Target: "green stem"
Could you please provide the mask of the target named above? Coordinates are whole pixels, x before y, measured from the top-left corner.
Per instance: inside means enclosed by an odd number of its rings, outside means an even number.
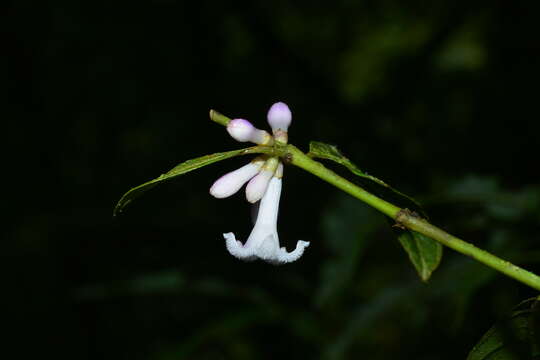
[[[355,197],[363,201],[387,215],[393,218],[395,218],[401,209],[398,207],[368,192],[330,170],[320,163],[312,159],[306,155],[299,149],[292,145],[287,145],[287,151],[290,155],[290,163],[299,167],[315,175]]]
[[[415,216],[407,211],[403,210],[396,216],[396,222],[410,229],[421,233],[441,243],[490,267],[535,289],[540,290],[540,277],[533,273],[517,266],[494,255],[471,244],[456,237],[429,223],[424,219]]]
[[[368,192],[337,174],[320,163],[312,159],[294,146],[276,142],[273,146],[273,153],[288,162],[305,170],[333,185],[356,198],[363,201],[395,220],[397,224],[422,234],[437,241],[442,244],[476,260],[514,279],[535,289],[540,291],[540,277],[533,273],[521,268],[490,253],[447,233],[441,229],[431,224],[424,219],[406,209],[402,209]],[[231,119],[211,109],[209,118],[225,127]]]
[[[420,233],[439,242],[444,245],[472,258],[510,277],[534,288],[540,291],[540,277],[473,245],[447,233],[441,229],[431,224],[424,219],[406,209],[402,209],[366,191],[330,170],[320,163],[310,158],[297,148],[292,145],[288,145],[285,158],[292,164],[297,166],[319,177],[329,183],[372,206],[388,216],[396,220],[397,224]]]
[[[209,116],[211,120],[221,125],[226,126],[227,126],[231,119],[212,109],[209,113]]]

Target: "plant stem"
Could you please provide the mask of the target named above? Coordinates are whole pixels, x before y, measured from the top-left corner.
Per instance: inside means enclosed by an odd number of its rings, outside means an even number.
[[[421,233],[465,255],[469,256],[478,261],[502,273],[534,288],[540,291],[540,277],[531,272],[517,266],[494,255],[454,236],[431,224],[424,219],[414,216],[408,211],[403,210],[395,218],[396,222],[410,229]]]
[[[209,113],[209,116],[211,120],[221,125],[226,126],[227,126],[231,119],[212,109],[211,109]]]
[[[422,234],[442,244],[476,260],[518,281],[540,291],[540,277],[533,273],[519,267],[492,254],[445,232],[407,209],[402,209],[368,192],[332,171],[309,157],[293,145],[275,142],[272,153],[284,159],[284,161],[299,167],[307,171],[373,207],[395,220],[397,224]],[[209,118],[225,127],[231,119],[211,109]]]
[[[324,165],[312,159],[306,155],[300,150],[293,145],[287,145],[287,151],[290,155],[290,163],[299,167],[315,175],[355,197],[365,202],[371,206],[382,212],[390,217],[395,218],[401,209],[394,205],[368,192],[337,174],[331,170],[327,169]]]
[[[311,173],[355,197],[365,202],[395,220],[397,224],[422,234],[437,241],[442,244],[474,259],[506,275],[537,290],[540,290],[540,277],[473,245],[447,233],[441,229],[431,224],[424,219],[406,209],[402,209],[368,192],[333,172],[317,161],[313,160],[293,145],[288,144],[285,157],[290,163],[303,169]]]

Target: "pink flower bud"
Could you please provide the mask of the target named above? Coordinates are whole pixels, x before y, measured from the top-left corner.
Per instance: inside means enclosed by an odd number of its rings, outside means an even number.
[[[252,142],[260,145],[264,145],[269,144],[272,140],[271,135],[266,131],[255,128],[248,120],[242,119],[232,119],[227,126],[227,130],[230,135],[236,140],[240,142]]]
[[[273,104],[269,110],[267,116],[268,121],[274,133],[278,130],[288,131],[288,127],[289,127],[292,119],[292,115],[290,109],[285,103],[281,102],[276,102],[278,103]]]
[[[227,126],[227,130],[230,135],[236,140],[240,142],[246,142],[251,140],[253,133],[256,129],[248,120],[242,119],[232,119]]]
[[[252,162],[236,170],[226,174],[217,180],[210,189],[210,194],[217,198],[226,198],[236,193],[243,185],[257,174],[264,163],[264,160],[257,159]]]
[[[270,181],[273,176],[274,171],[263,169],[254,177],[250,180],[246,187],[246,198],[250,203],[254,203],[260,200],[264,195],[268,187]]]

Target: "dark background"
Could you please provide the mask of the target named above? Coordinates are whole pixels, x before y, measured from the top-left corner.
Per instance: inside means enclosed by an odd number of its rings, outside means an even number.
[[[155,177],[184,160],[209,153],[240,148],[221,127],[207,119],[210,107],[232,117],[245,117],[262,129],[269,105],[284,100],[293,111],[290,141],[306,151],[310,139],[335,144],[360,167],[422,201],[435,224],[524,267],[539,272],[540,188],[538,184],[538,83],[539,77],[538,2],[484,1],[409,2],[375,1],[336,1],[331,4],[305,1],[233,2],[163,0],[141,2],[15,1],[5,13],[7,92],[4,120],[5,168],[4,209],[5,309],[10,340],[20,359],[35,354],[82,359],[336,359],[359,358],[462,359],[490,326],[536,292],[448,250],[429,284],[422,283],[381,214],[297,168],[286,167],[279,228],[282,241],[290,249],[299,238],[312,243],[300,261],[283,266],[242,262],[227,254],[221,234],[232,230],[243,240],[250,232],[250,209],[242,195],[217,201],[207,193],[211,183],[221,175],[244,164],[249,159],[235,158],[199,170],[149,192],[118,218],[111,217],[118,198],[131,187]]]

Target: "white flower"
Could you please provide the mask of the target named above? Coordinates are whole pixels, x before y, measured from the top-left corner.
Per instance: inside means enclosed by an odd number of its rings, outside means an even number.
[[[245,244],[237,240],[232,232],[223,234],[226,241],[227,250],[234,256],[247,261],[254,260],[258,258],[274,264],[281,264],[294,261],[301,257],[309,242],[298,240],[295,250],[288,252],[284,247],[280,247],[279,238],[277,232],[277,222],[282,183],[283,166],[277,157],[262,157],[257,158],[249,164],[223,176],[214,183],[210,189],[210,194],[217,198],[223,198],[233,195],[247,182],[246,191],[246,199],[253,204],[260,200],[259,209],[255,225]],[[227,130],[234,139],[240,142],[253,142],[260,145],[272,146],[275,140],[286,144],[288,139],[288,130],[292,117],[291,111],[286,104],[279,102],[272,105],[267,115],[268,121],[272,129],[273,136],[267,132],[256,128],[248,121],[244,119],[232,119],[227,126]]]
[[[291,262],[296,260],[303,254],[305,247],[309,246],[309,242],[299,240],[294,251],[288,253],[285,247],[280,247],[277,231],[277,222],[282,182],[282,164],[280,163],[275,176],[273,176],[261,201],[255,225],[246,243],[244,244],[236,239],[234,233],[227,233],[223,234],[226,241],[226,246],[229,252],[237,258],[249,261],[259,258],[273,264],[281,264]]]

